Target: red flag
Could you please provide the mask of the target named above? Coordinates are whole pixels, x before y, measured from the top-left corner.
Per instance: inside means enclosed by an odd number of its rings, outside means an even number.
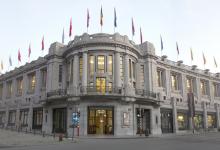
[[[30,58],[31,50],[31,45],[29,43],[28,54],[29,59]]]
[[[71,16],[70,21],[69,33],[69,37],[73,36],[72,35],[72,18]]]
[[[21,62],[21,57],[20,48],[18,51],[18,61]]]
[[[132,19],[132,36],[136,35],[135,34],[135,31],[133,17]]]
[[[87,8],[87,29],[89,26],[89,18],[90,20],[89,10]]]
[[[140,27],[140,37],[141,45],[143,42],[142,31]]]
[[[42,48],[43,51],[44,49],[44,36],[43,36],[41,44]]]

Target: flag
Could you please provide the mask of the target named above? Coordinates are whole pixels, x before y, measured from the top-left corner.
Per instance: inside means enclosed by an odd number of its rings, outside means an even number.
[[[135,30],[133,18],[132,19],[132,36],[136,35],[135,34]]]
[[[191,56],[191,60],[192,62],[194,58],[193,57],[193,52],[191,47],[190,49]]]
[[[64,33],[64,29],[63,27],[62,39],[62,43],[64,44],[65,37]]]
[[[117,20],[116,9],[114,7],[114,26],[116,29],[117,25]]]
[[[3,70],[4,69],[3,62],[1,59],[1,70]]]
[[[161,46],[161,52],[163,49],[163,41],[161,36],[160,34]]]
[[[42,49],[40,50],[44,50],[44,35],[42,38],[42,42],[41,43]]]
[[[206,63],[206,59],[204,53],[203,54],[203,58],[204,66]]]
[[[103,17],[102,6],[101,6],[100,19],[100,25],[103,26]]]
[[[70,21],[69,33],[69,37],[73,36],[72,35],[72,18],[71,16]]]
[[[30,59],[31,51],[31,44],[29,44],[28,52],[28,56]]]
[[[89,9],[87,9],[87,29],[89,26],[89,19],[90,21]]]
[[[12,66],[12,60],[10,55],[9,58],[9,65]]]
[[[21,62],[21,57],[20,48],[18,51],[18,61]]]
[[[140,37],[141,45],[143,42],[142,31],[140,27]]]
[[[179,56],[179,51],[178,44],[176,41],[176,45],[177,53]]]
[[[217,69],[218,65],[217,62],[214,56],[213,57],[215,66]]]

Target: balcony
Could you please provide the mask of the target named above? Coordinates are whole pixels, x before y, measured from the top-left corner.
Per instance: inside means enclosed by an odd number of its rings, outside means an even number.
[[[157,96],[155,92],[154,94],[154,92],[141,89],[136,89],[135,92],[136,96],[149,97],[156,98]]]
[[[56,89],[58,90],[53,90],[49,92],[47,92],[47,96],[48,98],[51,97],[57,97],[66,96],[67,94],[67,93],[66,89]]]
[[[83,86],[80,88],[80,92],[81,94],[96,95],[121,95],[122,93],[122,89],[118,87],[108,86]]]

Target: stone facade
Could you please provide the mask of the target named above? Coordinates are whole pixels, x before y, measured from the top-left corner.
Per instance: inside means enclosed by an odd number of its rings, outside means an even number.
[[[160,135],[164,133],[168,133],[191,132],[195,130],[199,132],[206,130],[215,130],[219,128],[220,80],[219,74],[213,74],[206,70],[205,71],[197,69],[196,66],[185,66],[181,61],[175,62],[168,60],[166,56],[159,57],[155,55],[155,49],[152,43],[147,42],[137,45],[126,36],[122,36],[117,33],[112,35],[101,33],[90,35],[85,33],[81,36],[76,36],[74,40],[65,45],[56,42],[50,45],[49,54],[34,61],[4,74],[0,76],[0,127],[26,131],[42,132],[48,134],[57,133],[62,132],[71,137],[73,133],[72,125],[74,122],[74,115],[79,122],[76,126],[74,134],[86,136],[92,134],[98,135],[133,136],[139,134],[145,134]]]

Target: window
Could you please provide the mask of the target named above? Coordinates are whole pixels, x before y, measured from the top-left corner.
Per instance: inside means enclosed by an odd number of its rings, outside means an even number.
[[[63,65],[59,65],[59,83],[62,83],[62,75],[63,69]]]
[[[44,69],[42,69],[41,72],[41,89],[44,90],[46,89],[47,77],[47,72],[46,68]]]
[[[29,94],[33,94],[35,91],[36,82],[36,78],[35,73],[32,73],[28,75],[29,85],[28,95]]]
[[[131,61],[129,58],[129,78],[131,78],[132,74],[132,70]]]
[[[113,75],[113,59],[112,55],[109,55],[108,58],[108,67],[107,67],[109,75]]]
[[[124,72],[123,62],[123,58],[124,57],[120,56],[120,74],[121,80],[123,80]]]
[[[89,57],[89,74],[92,79],[94,75],[94,74],[95,66],[94,68],[95,64],[94,61],[95,63],[95,57],[91,55]]]
[[[105,57],[103,56],[98,56],[98,68],[97,66],[98,70],[98,73],[104,73],[105,71]]]
[[[21,126],[28,126],[28,114],[29,110],[27,109],[23,109],[25,110],[21,110],[20,113],[20,120]]]
[[[2,99],[3,89],[3,84],[0,84],[0,101]]]
[[[208,124],[208,128],[216,128],[216,115],[214,114],[208,114],[207,117]]]
[[[214,97],[219,97],[220,95],[220,94],[219,91],[220,93],[219,88],[219,84],[215,83],[213,83],[213,93]]]
[[[188,129],[188,121],[187,112],[178,112],[177,114],[177,118],[178,126],[179,130],[184,130]]]
[[[0,125],[3,124],[4,124],[5,120],[5,112],[0,112]]]
[[[194,121],[194,123],[195,129],[199,129],[203,128],[203,115],[201,114],[195,114]]]
[[[140,83],[141,89],[144,89],[144,65],[141,65],[140,68]]]
[[[163,70],[158,68],[157,71],[157,83],[158,87],[164,87],[163,81],[163,77],[164,71]]]
[[[111,93],[112,93],[112,82],[108,82],[108,92]]]
[[[171,84],[172,90],[178,90],[178,78],[177,74],[172,74],[171,77]]]
[[[208,94],[207,91],[207,81],[203,80],[201,80],[200,85],[201,94],[203,95],[207,95]]]
[[[83,59],[81,55],[79,58],[79,68],[80,80],[82,80],[83,66]]]
[[[193,93],[193,78],[187,77],[186,82],[186,86],[188,94],[189,93]]]
[[[33,129],[41,129],[42,128],[43,116],[43,109],[41,108],[34,108],[33,111]]]
[[[17,94],[15,95],[20,96],[22,95],[23,85],[23,78],[21,77],[17,79]]]
[[[7,98],[11,98],[12,94],[12,81],[8,81],[7,84]]]
[[[135,75],[136,71],[135,64],[136,63],[132,62],[132,67],[133,75],[133,79],[135,79]]]
[[[15,125],[16,117],[16,111],[9,111],[9,115],[8,122],[9,125]]]

